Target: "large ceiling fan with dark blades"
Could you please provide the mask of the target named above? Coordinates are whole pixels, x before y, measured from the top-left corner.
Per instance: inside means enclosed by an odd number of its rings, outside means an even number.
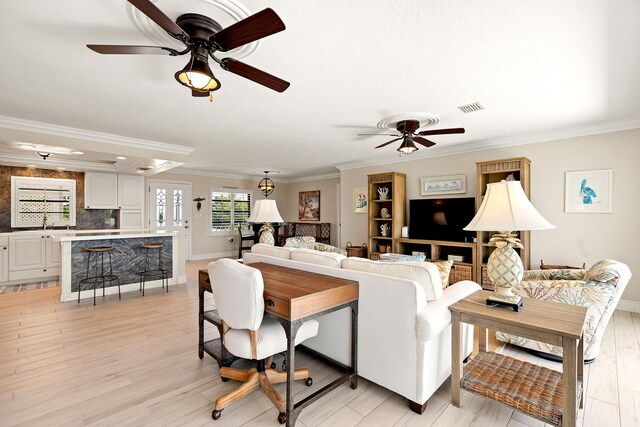
[[[360,135],[382,135],[395,136],[396,138],[375,147],[376,148],[382,148],[396,141],[403,140],[397,151],[406,154],[410,154],[418,149],[415,144],[416,143],[428,148],[434,146],[435,142],[422,137],[424,136],[450,134],[460,134],[465,132],[465,128],[456,128],[427,130],[415,133],[419,129],[420,125],[418,120],[407,119],[398,121],[396,125],[396,130],[401,134],[382,134],[378,133],[372,134],[357,134]]]
[[[285,25],[276,13],[269,7],[224,29],[214,20],[203,15],[192,13],[180,15],[174,22],[149,0],[127,0],[134,6],[174,38],[183,42],[186,48],[180,51],[169,47],[124,45],[105,45],[87,44],[88,48],[100,54],[154,54],[176,56],[190,54],[190,60],[183,69],[175,73],[176,80],[191,89],[193,97],[203,97],[210,96],[211,92],[219,89],[221,85],[210,69],[208,62],[209,57],[219,64],[223,69],[267,87],[280,93],[288,88],[291,83],[232,58],[218,58],[213,54],[217,52],[225,52],[285,30]]]

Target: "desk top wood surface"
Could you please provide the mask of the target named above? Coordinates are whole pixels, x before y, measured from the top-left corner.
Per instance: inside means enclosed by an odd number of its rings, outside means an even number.
[[[314,314],[357,300],[359,296],[359,283],[355,281],[266,263],[255,263],[248,265],[261,271],[264,283],[264,301],[272,300],[273,306],[265,305],[265,311],[290,320],[296,320]],[[208,277],[208,269],[200,269],[199,274],[199,283],[210,291],[210,284],[206,281]]]
[[[558,345],[562,345],[561,337],[578,339],[581,337],[587,311],[585,307],[563,304],[555,302],[528,298],[523,298],[523,305],[518,313],[507,307],[486,306],[486,299],[493,293],[489,291],[477,291],[467,297],[453,304],[449,307],[452,312],[461,314],[461,321],[474,324],[480,324],[497,330],[529,337],[534,333],[536,339]]]

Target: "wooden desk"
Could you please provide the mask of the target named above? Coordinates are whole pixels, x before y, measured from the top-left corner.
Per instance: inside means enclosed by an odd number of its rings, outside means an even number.
[[[287,367],[286,404],[287,426],[293,426],[301,410],[349,379],[352,389],[357,389],[357,325],[359,286],[358,282],[265,263],[253,263],[251,267],[259,269],[262,273],[264,285],[265,315],[275,318],[283,325],[287,339]],[[295,338],[299,328],[305,320],[312,319],[350,306],[352,314],[351,366],[344,375],[294,405],[293,392],[293,372],[295,368]],[[207,345],[204,341],[204,291],[212,292],[207,270],[202,268],[199,272],[199,357],[203,358],[203,351],[207,350]],[[215,359],[224,365],[233,361],[220,344],[219,349],[209,346],[213,353],[218,352],[220,359]]]
[[[461,381],[463,377],[463,367],[461,349],[461,322],[476,325],[480,330],[480,352],[487,352],[487,327],[496,330],[563,347],[562,400],[562,409],[561,414],[562,426],[576,426],[576,420],[578,393],[581,393],[580,408],[583,401],[581,390],[583,377],[583,328],[587,311],[585,307],[575,306],[548,301],[525,298],[523,307],[519,313],[504,307],[487,306],[485,302],[491,291],[478,291],[448,307],[452,313],[452,402],[456,407],[461,407]],[[529,380],[535,383],[535,379],[529,378]],[[472,364],[472,360],[465,370]]]

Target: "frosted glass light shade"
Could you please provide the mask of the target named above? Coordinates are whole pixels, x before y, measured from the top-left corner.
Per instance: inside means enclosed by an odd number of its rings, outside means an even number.
[[[247,222],[254,223],[279,223],[284,222],[278,211],[275,200],[264,199],[260,199],[255,202],[251,214],[247,220]]]
[[[478,211],[472,220],[464,229],[472,231],[518,231],[550,229],[555,227],[546,220],[535,208],[531,203],[524,192],[519,181],[503,181],[496,183],[488,184],[485,196]]]

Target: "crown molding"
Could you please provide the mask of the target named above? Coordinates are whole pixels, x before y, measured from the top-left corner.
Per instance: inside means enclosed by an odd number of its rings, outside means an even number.
[[[91,171],[117,173],[118,169],[115,164],[106,164],[53,158],[45,160],[35,158],[32,156],[8,154],[0,154],[0,164],[5,165],[21,167],[26,167],[27,164],[32,164],[41,169],[55,169],[59,167],[64,167],[66,171],[73,171],[80,172]]]
[[[333,173],[320,175],[309,176],[307,177],[292,178],[285,180],[281,180],[280,182],[289,184],[291,183],[304,182],[322,180],[327,179],[331,179],[340,178],[340,172]]]
[[[546,132],[537,133],[515,137],[495,139],[488,141],[478,141],[459,145],[434,147],[423,153],[409,155],[407,159],[385,158],[350,162],[334,165],[339,171],[389,164],[405,161],[412,161],[474,152],[529,144],[533,144],[599,134],[636,129],[640,129],[640,117],[626,120],[614,121],[596,125],[590,125]]]
[[[264,178],[264,175],[253,174],[240,174],[222,173],[208,170],[191,168],[177,167],[170,170],[169,173],[185,174],[189,175],[219,178],[235,179],[252,181]],[[276,183],[288,184],[291,183],[311,181],[327,179],[340,178],[339,172],[334,173],[304,177],[284,179],[270,175],[268,176]]]
[[[196,147],[192,147],[156,141],[134,138],[113,134],[99,132],[41,122],[33,121],[0,115],[0,127],[16,130],[34,132],[68,138],[84,139],[108,144],[170,152],[175,154],[188,155],[194,151]]]

